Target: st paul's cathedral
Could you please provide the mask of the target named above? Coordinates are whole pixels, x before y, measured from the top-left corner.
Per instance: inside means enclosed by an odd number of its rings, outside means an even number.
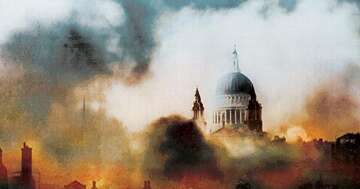
[[[238,131],[252,131],[258,133],[262,133],[262,105],[257,101],[255,89],[250,79],[242,73],[239,68],[238,53],[235,48],[233,52],[233,71],[222,76],[219,80],[217,84],[215,98],[216,105],[212,114],[212,122],[206,124],[203,118],[204,106],[201,100],[200,94],[198,89],[196,89],[195,98],[193,105],[193,119],[199,121],[203,121],[206,125],[207,129],[206,130],[211,133],[215,133],[224,129]]]

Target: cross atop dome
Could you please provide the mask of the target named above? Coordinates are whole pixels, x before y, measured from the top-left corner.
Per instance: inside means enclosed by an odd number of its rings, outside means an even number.
[[[236,45],[234,45],[234,51],[232,52],[233,56],[233,62],[234,72],[240,72],[239,64],[238,53],[236,47]]]

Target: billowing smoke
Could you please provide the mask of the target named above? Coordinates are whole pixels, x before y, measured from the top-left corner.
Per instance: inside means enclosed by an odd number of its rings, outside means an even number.
[[[5,152],[14,150],[17,157],[19,144],[27,140],[34,149],[34,167],[44,173],[45,178],[62,185],[71,179],[90,180],[97,179],[107,184],[115,183],[121,186],[138,187],[145,177],[160,182],[168,179],[172,182],[204,184],[201,188],[225,188],[232,188],[239,178],[245,178],[266,188],[291,187],[301,174],[312,170],[312,164],[301,165],[309,153],[298,148],[271,146],[266,139],[232,138],[228,136],[210,141],[199,131],[194,123],[185,118],[175,116],[160,119],[152,124],[148,131],[140,134],[146,135],[145,139],[129,134],[125,128],[141,132],[149,121],[171,113],[189,114],[195,86],[199,86],[206,109],[206,119],[211,120],[210,104],[216,79],[232,65],[230,58],[234,42],[239,46],[241,71],[250,77],[256,87],[258,97],[264,108],[264,128],[271,133],[278,122],[285,123],[285,133],[304,138],[320,137],[331,139],[345,132],[358,131],[359,91],[359,57],[358,2],[354,0],[325,1],[297,0],[262,1],[226,0],[188,0],[184,1],[158,0],[106,0],[74,1],[68,0],[53,2],[39,0],[25,1],[0,1],[0,56],[0,142]],[[349,63],[354,63],[340,75],[336,75],[338,70]],[[18,162],[10,158],[6,163],[10,166]],[[300,114],[285,120],[293,112]],[[315,150],[313,159],[319,159]],[[329,76],[336,76],[327,83]],[[144,154],[139,150],[146,146]],[[18,170],[17,166],[8,170]]]
[[[6,3],[2,2],[1,7],[2,12],[10,11],[19,4],[22,8],[14,11],[13,24],[4,20],[3,25],[4,32],[1,36],[0,48],[1,84],[1,111],[0,122],[2,126],[1,140],[6,143],[16,143],[30,138],[38,140],[52,154],[61,162],[76,155],[76,144],[81,132],[86,136],[102,131],[102,127],[107,128],[119,129],[119,136],[123,136],[120,123],[116,124],[100,112],[93,109],[92,102],[96,101],[101,104],[103,89],[106,82],[102,82],[104,78],[116,79],[120,78],[124,83],[130,84],[139,83],[148,72],[155,51],[158,45],[155,33],[158,19],[164,10],[178,11],[186,6],[195,6],[199,10],[211,9],[232,8],[238,6],[242,1],[229,1],[208,3],[200,1],[181,3],[176,3],[165,1],[99,1],[78,3],[71,1],[66,1],[59,3],[47,3],[40,1],[35,1],[29,4],[21,2]],[[87,118],[97,117],[105,123],[94,122],[84,123],[82,107],[84,103],[88,112]],[[92,154],[99,154],[94,147]],[[99,82],[100,87],[91,88]],[[54,11],[48,11],[54,7],[59,7]],[[35,11],[28,15],[28,9]],[[91,138],[83,140],[93,142]],[[89,5],[96,4],[96,8]],[[67,135],[68,131],[74,135]],[[88,146],[95,146],[91,142]]]
[[[109,6],[116,7],[112,11],[116,11],[121,16],[109,16],[101,10],[88,8],[88,4],[80,9],[76,3],[69,3],[71,9],[59,18],[55,18],[53,23],[44,22],[43,20],[33,20],[32,26],[13,32],[3,45],[1,53],[5,60],[20,64],[26,64],[26,68],[37,71],[44,72],[50,77],[59,79],[64,79],[68,76],[74,76],[69,79],[83,79],[83,75],[86,77],[93,76],[99,73],[109,72],[109,64],[113,63],[123,65],[130,65],[132,71],[126,81],[131,83],[137,81],[147,74],[154,53],[158,45],[155,34],[158,17],[166,10],[176,11],[188,6],[192,6],[199,10],[233,8],[238,6],[243,0],[238,0],[212,1],[208,2],[202,1],[147,1],[137,0],[133,1],[125,0],[103,2],[93,1],[93,3],[98,3],[104,6],[104,10]],[[89,20],[92,16],[94,20]]]
[[[359,75],[360,71],[359,66],[355,64],[350,64],[340,73],[334,75],[327,81],[326,81],[316,88],[312,94],[308,96],[307,101],[304,106],[304,112],[299,112],[294,115],[282,130],[286,132],[293,127],[302,128],[305,133],[301,133],[301,130],[289,137],[298,137],[304,140],[315,138],[323,138],[329,140],[333,140],[340,135],[347,132],[358,132],[359,130],[360,119],[358,115],[360,105],[358,96],[360,89],[359,87],[360,81]],[[287,133],[288,135],[292,135],[291,133]]]
[[[192,6],[192,2],[175,4],[171,2],[153,1],[99,1],[95,0],[90,2],[84,2],[80,4],[74,1],[66,1],[53,3],[34,1],[28,4],[20,1],[15,1],[10,3],[0,2],[3,21],[1,27],[3,31],[0,37],[0,92],[1,96],[0,117],[0,140],[4,150],[10,150],[17,149],[22,142],[26,141],[38,151],[34,156],[36,160],[37,168],[42,172],[50,172],[46,169],[51,167],[53,174],[48,174],[47,178],[56,177],[60,172],[68,176],[53,182],[63,183],[69,179],[78,177],[86,179],[82,174],[84,169],[93,170],[89,177],[106,179],[118,182],[119,177],[107,176],[109,170],[119,170],[123,173],[136,166],[128,138],[129,136],[120,121],[109,117],[101,105],[104,85],[106,79],[119,79],[128,85],[139,83],[148,74],[153,55],[157,48],[158,44],[155,33],[158,19],[164,10],[178,11],[186,6]],[[202,140],[201,135],[192,124],[194,136],[200,138],[194,146],[204,150],[210,157],[196,157],[193,164],[199,164],[199,170],[203,171],[200,164],[211,163],[215,161],[210,147]],[[194,3],[198,10],[229,8],[236,7],[242,1],[227,1],[206,5],[206,2],[199,1]],[[173,170],[168,166],[166,174],[178,172],[182,170]],[[168,147],[164,146],[163,153],[172,153]],[[8,12],[17,13],[12,17],[5,16]]]
[[[143,169],[150,175],[160,177],[158,178],[164,177],[169,179],[178,181],[190,176],[200,178],[200,177],[208,179],[222,180],[223,173],[218,166],[218,161],[215,153],[214,146],[208,143],[197,126],[192,120],[188,120],[179,116],[162,117],[151,125],[151,130],[148,136],[148,145],[145,152]]]
[[[321,155],[314,147],[302,148],[301,146],[272,143],[267,137],[241,136],[233,133],[221,133],[206,137],[200,131],[195,123],[179,116],[175,115],[161,118],[152,123],[146,132],[144,151],[142,166],[144,177],[152,179],[157,185],[164,187],[173,187],[175,186],[189,188],[189,187],[204,188],[234,188],[236,184],[241,180],[249,183],[256,188],[290,188],[296,186],[303,177],[303,172],[308,172],[317,171],[312,166],[321,159]]]

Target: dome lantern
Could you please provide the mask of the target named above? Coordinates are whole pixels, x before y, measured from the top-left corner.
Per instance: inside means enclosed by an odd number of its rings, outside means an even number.
[[[238,53],[236,48],[236,44],[234,47],[234,51],[232,52],[233,56],[233,62],[234,72],[240,72],[239,64]]]

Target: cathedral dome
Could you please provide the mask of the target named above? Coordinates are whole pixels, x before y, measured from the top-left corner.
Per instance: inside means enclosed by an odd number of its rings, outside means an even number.
[[[252,83],[249,78],[248,78],[243,74],[239,72],[233,72],[227,74],[220,79],[217,85],[216,92],[219,95],[224,95],[235,94],[244,93],[250,95],[251,97],[255,99],[256,97],[255,91]]]

